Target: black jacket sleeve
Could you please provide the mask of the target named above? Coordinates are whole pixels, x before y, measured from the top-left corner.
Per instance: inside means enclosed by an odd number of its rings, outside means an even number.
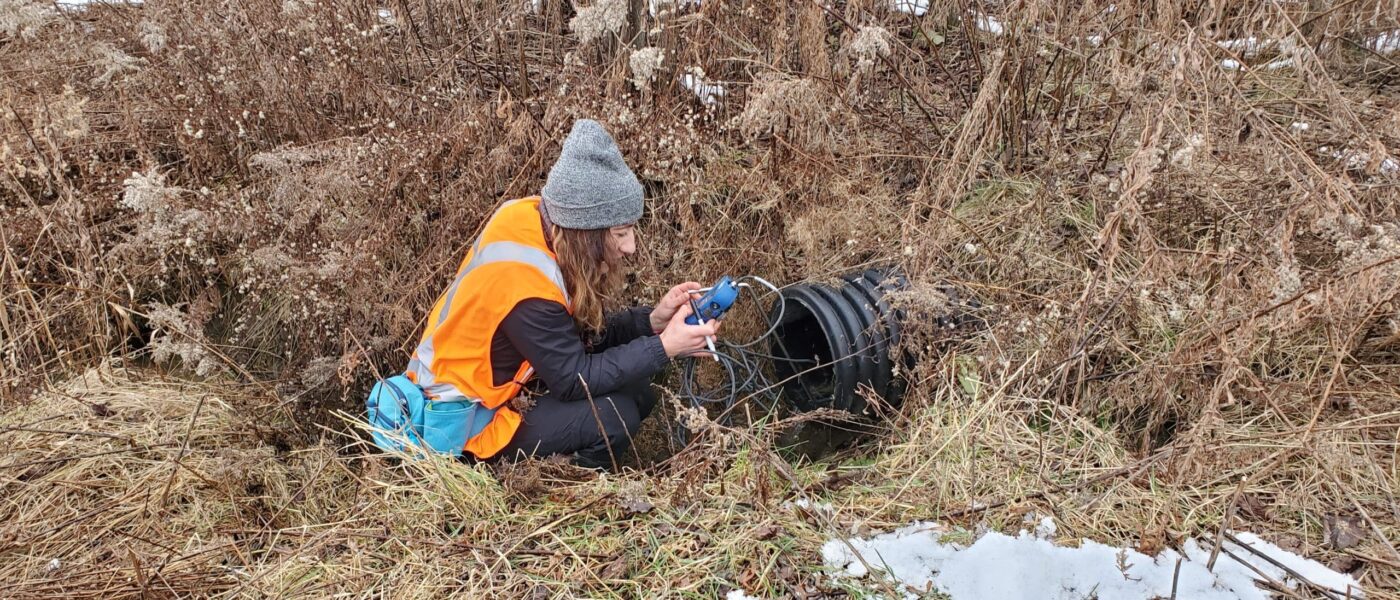
[[[550,396],[566,401],[585,399],[590,393],[594,398],[616,391],[628,383],[650,378],[670,362],[657,335],[634,335],[630,341],[621,342],[599,352],[588,353],[572,318],[560,303],[539,299],[530,299],[517,304],[502,322],[501,329],[510,342],[535,369],[535,376],[548,388]],[[637,318],[633,314],[630,327],[620,327],[618,332],[606,332],[605,338],[616,341],[636,332]],[[580,382],[580,374],[587,387]]]
[[[655,335],[651,328],[650,317],[651,307],[640,306],[616,312],[607,316],[603,332],[591,346],[590,351],[597,352],[616,346],[630,342],[640,337]]]

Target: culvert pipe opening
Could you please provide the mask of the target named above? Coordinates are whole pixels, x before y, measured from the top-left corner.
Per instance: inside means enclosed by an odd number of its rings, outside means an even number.
[[[903,313],[892,307],[886,299],[887,293],[908,287],[908,280],[896,271],[873,269],[843,276],[839,288],[817,283],[796,285],[783,291],[770,310],[768,320],[773,333],[769,341],[775,375],[782,386],[784,398],[797,410],[804,411],[826,408],[864,414],[868,404],[859,390],[867,388],[888,405],[899,406],[906,388],[896,373],[895,360],[904,361],[903,356],[891,356],[899,346]]]

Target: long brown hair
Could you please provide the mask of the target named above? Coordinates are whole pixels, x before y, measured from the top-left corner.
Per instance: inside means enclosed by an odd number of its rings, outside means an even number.
[[[624,278],[623,265],[607,263],[605,245],[610,229],[570,229],[551,224],[552,241],[559,265],[571,298],[574,320],[585,333],[596,333],[603,329],[604,309],[615,302],[615,295],[621,288]]]

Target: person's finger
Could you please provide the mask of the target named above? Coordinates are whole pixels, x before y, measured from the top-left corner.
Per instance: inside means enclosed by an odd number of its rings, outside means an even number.
[[[691,282],[687,282],[675,286],[668,292],[666,297],[667,301],[677,305],[688,302],[691,296],[690,291],[701,288],[698,283]]]

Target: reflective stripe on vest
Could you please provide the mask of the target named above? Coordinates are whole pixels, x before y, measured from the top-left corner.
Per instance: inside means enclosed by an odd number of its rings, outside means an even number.
[[[438,327],[446,320],[452,308],[452,303],[461,283],[469,272],[483,265],[507,261],[525,264],[534,268],[543,274],[558,287],[567,305],[569,297],[559,265],[548,254],[536,248],[514,242],[502,241],[492,243],[473,251],[471,260],[458,274],[447,291],[445,300],[434,327]],[[432,397],[443,402],[460,400],[468,397],[451,384],[437,382],[430,368],[435,356],[433,336],[429,334],[418,346],[407,370],[415,375],[416,382]],[[526,375],[533,371],[532,367]]]

